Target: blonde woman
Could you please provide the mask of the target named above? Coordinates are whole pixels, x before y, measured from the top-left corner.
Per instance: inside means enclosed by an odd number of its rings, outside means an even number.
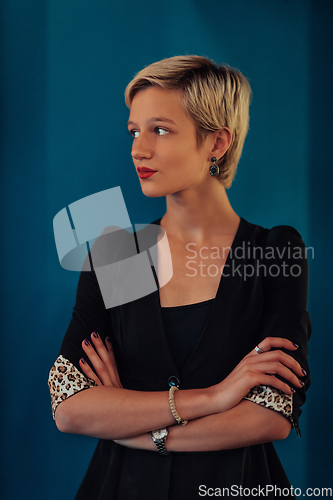
[[[76,499],[119,499],[184,500],[207,496],[242,494],[275,498],[284,487],[284,497],[293,496],[291,487],[271,442],[287,438],[293,426],[299,434],[298,420],[310,381],[307,360],[307,342],[312,330],[307,308],[308,269],[305,246],[299,233],[290,226],[278,226],[267,229],[249,222],[234,211],[225,192],[232,183],[248,129],[251,90],[247,79],[238,71],[197,56],[178,56],[157,62],[141,70],[126,88],[125,101],[130,110],[128,129],[133,138],[132,155],[143,193],[149,197],[166,197],[166,214],[152,223],[165,230],[170,249],[173,272],[172,278],[155,292],[131,302],[107,310],[94,271],[81,273],[73,316],[56,361],[50,372],[50,386],[55,422],[60,431],[97,437],[99,442]],[[166,260],[161,252],[156,272],[162,270]]]

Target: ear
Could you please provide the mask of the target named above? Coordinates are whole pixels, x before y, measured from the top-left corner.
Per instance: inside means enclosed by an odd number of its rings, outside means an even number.
[[[214,145],[211,151],[213,155],[219,159],[224,156],[224,155],[230,146],[232,141],[232,135],[229,129],[230,128],[225,127],[215,132],[215,138]]]

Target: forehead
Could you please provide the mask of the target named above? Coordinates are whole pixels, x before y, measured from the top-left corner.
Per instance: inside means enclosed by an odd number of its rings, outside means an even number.
[[[134,122],[145,121],[154,117],[164,117],[174,121],[177,123],[190,120],[190,119],[183,106],[182,101],[182,92],[165,89],[156,86],[152,86],[138,91],[135,95],[132,101],[130,111],[130,116],[129,120]]]

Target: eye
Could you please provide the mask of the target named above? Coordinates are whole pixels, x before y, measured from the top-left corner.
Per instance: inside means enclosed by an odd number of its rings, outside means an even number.
[[[162,136],[160,135],[165,135],[169,133],[169,131],[165,129],[160,127],[156,127],[155,130],[156,134]]]
[[[137,138],[139,135],[139,131],[135,130],[129,130],[129,133],[133,138]]]

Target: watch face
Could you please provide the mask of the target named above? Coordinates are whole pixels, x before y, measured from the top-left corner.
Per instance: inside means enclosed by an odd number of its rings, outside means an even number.
[[[153,431],[152,434],[155,439],[162,439],[166,437],[168,433],[167,429],[165,428],[163,429],[161,429]]]

